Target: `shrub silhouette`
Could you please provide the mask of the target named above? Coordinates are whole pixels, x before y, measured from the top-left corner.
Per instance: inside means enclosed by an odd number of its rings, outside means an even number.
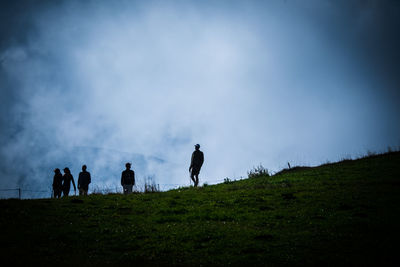
[[[265,168],[260,164],[249,171],[247,172],[248,176],[248,178],[268,177],[270,176],[267,168]]]

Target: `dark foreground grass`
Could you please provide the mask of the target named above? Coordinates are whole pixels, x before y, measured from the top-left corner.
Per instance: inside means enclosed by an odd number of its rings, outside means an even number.
[[[86,198],[79,198],[31,200],[0,200],[0,217],[1,255],[2,263],[32,265],[36,263],[43,265],[129,265],[133,266],[154,265],[218,265],[222,266],[235,265],[305,265],[325,265],[334,266],[348,264],[360,266],[383,266],[399,264],[400,220],[400,153],[396,152],[352,161],[345,161],[313,168],[302,168],[266,178],[257,178],[200,188],[189,188],[161,193],[130,195],[92,195]]]

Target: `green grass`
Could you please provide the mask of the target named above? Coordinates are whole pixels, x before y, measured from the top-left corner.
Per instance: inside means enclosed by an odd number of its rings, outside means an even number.
[[[400,239],[400,152],[395,152],[351,161],[328,164],[313,168],[299,168],[269,177],[261,177],[199,188],[187,188],[160,193],[129,195],[92,195],[86,198],[73,197],[59,200],[52,199],[30,200],[0,200],[0,212],[1,260],[14,265],[18,264],[107,265],[180,265],[185,266],[226,265],[331,265],[348,264],[360,266],[388,265],[397,259]]]

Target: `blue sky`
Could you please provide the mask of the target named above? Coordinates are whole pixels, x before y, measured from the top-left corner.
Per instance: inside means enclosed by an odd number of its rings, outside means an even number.
[[[239,178],[255,165],[262,164],[272,172],[284,168],[289,161],[293,165],[312,165],[363,155],[369,150],[380,152],[400,146],[400,127],[397,121],[400,113],[399,20],[400,4],[396,1],[316,1],[273,0],[267,1],[61,1],[6,1],[1,4],[0,77],[1,102],[0,133],[0,188],[20,186],[32,188],[48,188],[51,183],[53,169],[68,166],[76,178],[82,164],[86,164],[94,177],[93,186],[104,187],[118,186],[120,174],[126,161],[132,162],[140,182],[150,175],[165,188],[189,184],[188,167],[194,144],[200,143],[205,155],[205,164],[200,176],[201,182],[213,183],[226,177]]]

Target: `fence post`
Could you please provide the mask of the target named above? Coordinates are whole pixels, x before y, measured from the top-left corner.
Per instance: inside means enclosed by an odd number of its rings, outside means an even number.
[[[21,188],[18,188],[19,194],[19,199],[21,199]]]

